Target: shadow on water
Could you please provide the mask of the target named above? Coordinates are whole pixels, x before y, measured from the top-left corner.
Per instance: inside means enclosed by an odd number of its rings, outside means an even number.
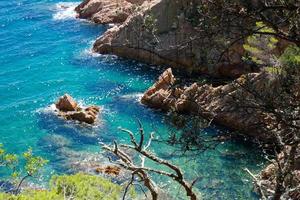
[[[56,134],[64,136],[71,139],[73,143],[80,144],[89,144],[94,145],[98,143],[99,131],[99,129],[91,126],[78,124],[74,122],[70,121],[64,121],[66,120],[60,118],[53,113],[43,112],[39,112],[38,115],[38,127],[42,130],[46,130],[48,134]]]
[[[149,80],[154,81],[163,71],[163,67],[142,63],[137,61],[119,57],[112,55],[104,55],[93,53],[91,49],[89,49],[84,51],[81,55],[76,57],[70,61],[70,64],[81,67],[83,66],[100,70],[104,72],[108,72],[112,73],[115,72],[128,75],[139,77],[144,77]]]

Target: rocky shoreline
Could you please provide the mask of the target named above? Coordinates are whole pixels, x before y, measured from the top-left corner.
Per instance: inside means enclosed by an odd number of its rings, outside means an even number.
[[[114,1],[86,0],[76,8],[80,18],[84,18],[100,24],[117,23],[96,40],[93,46],[93,51],[102,54],[111,54],[148,63],[173,67],[167,69],[158,79],[153,86],[146,91],[141,100],[143,104],[151,108],[203,116],[212,120],[216,123],[255,139],[266,142],[272,141],[274,137],[266,132],[266,123],[260,123],[267,120],[272,124],[279,123],[271,118],[267,118],[260,112],[255,109],[242,107],[236,100],[240,98],[251,99],[251,95],[244,92],[242,87],[246,80],[257,90],[262,92],[271,93],[276,82],[271,73],[259,72],[255,67],[244,62],[243,58],[245,51],[242,45],[243,41],[239,42],[227,49],[223,49],[218,46],[216,41],[211,40],[211,36],[205,36],[200,40],[194,40],[199,30],[194,27],[189,16],[192,9],[190,4],[184,1],[162,0],[123,0],[119,1],[123,8],[120,12]],[[213,77],[222,77],[236,79],[229,83],[215,87],[208,84],[194,83],[188,86],[176,86],[176,80],[171,69],[179,70],[184,73],[193,76],[206,74]],[[266,191],[274,190],[275,175],[278,169],[278,165],[271,164],[262,171],[259,178],[261,183]],[[297,151],[297,165],[293,172],[295,186],[300,183],[300,153]],[[296,199],[300,196],[300,192],[289,194],[292,199]],[[211,64],[206,60],[215,60],[218,62]]]
[[[194,83],[189,86],[179,87],[175,85],[175,78],[172,72],[171,68],[169,68],[160,76],[153,86],[148,89],[144,94],[141,100],[142,103],[152,108],[168,111],[172,110],[180,113],[184,113],[198,115],[212,119],[214,122],[225,126],[232,130],[241,132],[249,136],[266,141],[271,138],[255,126],[260,121],[264,119],[253,109],[248,108],[245,110],[235,103],[235,97],[244,94],[240,85],[245,79],[243,76],[228,84],[215,87],[207,84],[201,85]],[[266,81],[271,79],[272,74],[264,73],[254,73],[247,75],[251,82],[255,83],[257,88],[261,88],[262,91],[266,90]]]
[[[245,53],[241,42],[234,45],[229,49],[216,48],[206,42],[212,43],[210,34],[203,38],[203,43],[190,38],[196,38],[199,31],[193,25],[188,18],[189,13],[191,9],[191,5],[184,1],[156,0],[127,0],[113,1],[85,0],[75,9],[79,18],[83,18],[99,24],[107,24],[114,23],[115,25],[98,38],[93,46],[93,51],[102,54],[113,54],[118,56],[158,65],[171,66],[187,74],[207,74],[211,76],[236,78],[245,73],[257,71],[253,67],[243,62],[242,57]],[[218,60],[218,62],[213,64],[207,63],[208,59]],[[224,53],[226,50],[226,57]]]

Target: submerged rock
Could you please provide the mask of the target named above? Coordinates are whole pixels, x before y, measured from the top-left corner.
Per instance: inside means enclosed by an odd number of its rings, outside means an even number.
[[[62,148],[63,148],[71,146],[71,141],[67,138],[63,136],[56,134],[49,134],[44,137],[38,142],[39,146],[40,146],[48,150],[51,150],[56,151]]]
[[[64,159],[64,163],[62,167],[69,173],[75,173],[82,172],[97,175],[106,176],[114,179],[119,182],[123,182],[127,180],[130,176],[130,172],[117,166],[112,163],[110,163],[108,159],[102,154],[104,153],[92,153],[81,151],[75,151],[69,148],[64,148],[60,150],[60,154]]]
[[[93,105],[86,108],[81,108],[83,107],[78,106],[78,104],[70,95],[66,94],[64,96],[60,97],[56,104],[55,104],[57,109],[59,110],[58,115],[62,117],[67,120],[75,120],[81,122],[83,122],[89,124],[94,124],[97,120],[100,109],[98,106]]]

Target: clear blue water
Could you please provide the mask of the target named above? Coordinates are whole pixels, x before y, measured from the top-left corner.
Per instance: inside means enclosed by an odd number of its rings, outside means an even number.
[[[0,1],[0,136],[0,143],[3,143],[8,151],[18,153],[24,152],[28,147],[32,147],[35,153],[44,157],[50,161],[43,173],[44,182],[53,174],[69,172],[68,163],[77,152],[100,152],[99,142],[109,143],[114,140],[128,142],[127,136],[119,131],[118,126],[136,130],[135,118],[139,118],[145,126],[146,131],[156,131],[156,136],[167,139],[169,127],[163,122],[164,114],[144,107],[138,101],[139,95],[149,87],[161,72],[160,68],[110,56],[97,56],[90,53],[90,49],[92,42],[105,31],[107,27],[73,19],[68,12],[60,12],[57,7],[58,0],[13,0],[9,1]],[[185,156],[169,156],[173,148],[164,144],[153,143],[152,150],[182,167],[189,178],[201,177],[196,186],[201,193],[204,199],[258,199],[252,191],[252,185],[250,179],[242,169],[246,167],[255,172],[262,168],[262,159],[255,148],[234,142],[228,142],[221,145],[215,150],[211,150],[193,157]],[[102,106],[101,124],[95,127],[85,127],[59,119],[48,111],[47,107],[53,103],[63,93],[69,93],[77,100],[86,105],[93,104]],[[174,199],[183,199],[182,195],[177,191],[166,180],[156,177],[157,181],[169,188],[173,189]],[[64,141],[67,147],[64,153],[57,150],[54,143]],[[1,176],[5,174],[2,169]]]

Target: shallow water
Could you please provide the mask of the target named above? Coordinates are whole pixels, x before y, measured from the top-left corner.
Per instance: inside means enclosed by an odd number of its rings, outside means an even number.
[[[0,136],[2,142],[8,151],[18,153],[24,152],[28,147],[32,147],[35,153],[44,157],[50,161],[43,173],[44,179],[39,181],[45,182],[52,174],[69,172],[66,166],[73,152],[99,152],[99,142],[109,143],[115,140],[128,143],[128,137],[117,129],[121,127],[136,130],[135,118],[139,118],[148,132],[155,131],[158,138],[167,138],[169,126],[164,123],[164,114],[146,108],[140,104],[138,100],[142,92],[149,87],[161,72],[160,68],[111,56],[97,55],[90,53],[91,43],[106,30],[105,26],[91,24],[82,20],[75,20],[72,9],[61,10],[58,5],[77,5],[73,2],[60,2],[56,0],[14,0],[0,2]],[[250,146],[233,142],[228,142],[221,145],[215,150],[211,150],[193,157],[168,155],[175,149],[160,143],[153,143],[152,149],[161,156],[182,166],[189,178],[200,177],[196,187],[201,192],[204,199],[259,199],[252,191],[252,185],[250,179],[243,169],[247,166],[250,170],[257,171],[262,168],[262,158],[258,156],[259,151]],[[101,123],[94,127],[77,125],[71,122],[67,123],[53,115],[49,107],[58,97],[66,92],[85,105],[94,104],[102,106]],[[156,180],[168,188],[172,188],[166,180],[157,177]],[[65,148],[65,152],[58,151],[55,143],[59,141]],[[174,190],[174,199],[182,199],[182,195]],[[2,169],[1,177],[6,173]],[[215,127],[212,131],[217,131]]]

